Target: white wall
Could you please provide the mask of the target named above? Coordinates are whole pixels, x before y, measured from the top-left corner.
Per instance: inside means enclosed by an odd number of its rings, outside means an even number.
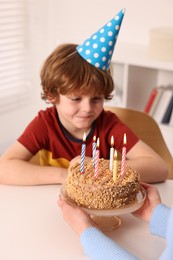
[[[33,95],[31,104],[13,111],[2,114],[0,112],[0,120],[1,124],[0,135],[0,154],[16,139],[40,108],[45,107],[44,103],[40,101],[40,88],[39,73],[40,67],[43,61],[56,45],[63,42],[70,42],[81,43],[89,36],[109,20],[122,8],[126,8],[126,12],[119,37],[118,44],[122,41],[132,43],[148,45],[149,29],[156,26],[173,26],[173,17],[172,13],[173,7],[173,0],[167,0],[162,1],[154,0],[147,0],[143,1],[135,0],[78,0],[27,0],[29,9],[31,13],[29,26],[28,29],[28,44],[32,46],[31,51],[32,83],[35,89]]]
[[[149,32],[150,28],[160,26],[173,26],[173,17],[172,13],[173,7],[173,1],[171,0],[160,1],[156,0],[147,0],[143,1],[135,0],[87,0],[88,1],[80,0],[75,0],[71,1],[67,0],[52,0],[52,10],[53,16],[51,16],[53,24],[54,37],[53,38],[54,44],[61,42],[73,42],[80,43],[93,33],[114,16],[117,12],[123,8],[127,10],[123,22],[122,28],[119,37],[119,41],[123,41],[133,43],[137,43],[146,45],[148,42]]]

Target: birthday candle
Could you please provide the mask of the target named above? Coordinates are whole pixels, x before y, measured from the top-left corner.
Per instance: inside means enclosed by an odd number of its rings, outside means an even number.
[[[80,172],[83,173],[84,173],[84,167],[85,159],[86,145],[86,134],[84,133],[83,137],[83,141],[81,151],[81,157],[80,168]]]
[[[126,154],[126,145],[127,143],[126,134],[124,134],[123,143],[124,145],[122,149],[122,155],[121,170],[121,176],[124,177],[125,172],[125,168]]]
[[[96,154],[95,167],[95,171],[94,176],[97,177],[98,177],[98,173],[99,159],[100,152],[99,149],[99,138],[97,139],[96,150]]]
[[[92,161],[93,167],[95,165],[95,161],[96,151],[96,136],[93,137],[92,150]]]
[[[117,152],[115,149],[114,153],[114,157],[113,170],[113,180],[116,181],[117,177]]]
[[[111,140],[110,156],[109,167],[111,171],[113,170],[113,166],[114,154],[114,146],[113,148],[114,144],[114,138],[112,135]]]

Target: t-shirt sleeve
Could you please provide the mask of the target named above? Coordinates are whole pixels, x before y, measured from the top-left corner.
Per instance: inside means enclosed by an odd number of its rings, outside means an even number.
[[[112,260],[137,260],[138,258],[120,246],[107,236],[101,232],[101,231],[94,227],[90,227],[83,232],[80,237],[80,240],[84,250],[85,254],[91,258],[89,259],[96,260],[103,260],[107,259]]]
[[[48,139],[47,133],[48,133],[46,124],[45,123],[45,122],[39,114],[35,117],[26,128],[19,138],[16,140],[19,142],[29,150],[33,155],[37,153],[39,150],[44,149],[45,146],[46,148],[47,137]]]

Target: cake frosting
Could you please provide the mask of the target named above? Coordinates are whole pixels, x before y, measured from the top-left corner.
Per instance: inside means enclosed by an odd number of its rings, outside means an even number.
[[[131,168],[127,166],[125,172],[124,176],[121,176],[121,164],[118,164],[117,171],[117,175],[116,180],[113,180],[113,173],[109,169],[109,160],[100,159],[99,162],[98,175],[96,178],[94,175],[94,168],[91,161],[87,161],[84,166],[86,172],[82,173],[80,171],[80,163],[75,163],[69,167],[65,185],[64,188],[66,194],[71,201],[77,205],[80,206],[91,209],[111,209],[123,207],[130,204],[134,203],[136,199],[136,196],[140,189],[139,173]]]

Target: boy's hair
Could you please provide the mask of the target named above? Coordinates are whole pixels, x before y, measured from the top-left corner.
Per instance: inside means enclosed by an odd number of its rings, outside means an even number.
[[[109,71],[103,71],[97,68],[90,64],[80,56],[76,50],[77,45],[73,44],[62,44],[55,49],[46,60],[41,70],[40,77],[41,75],[42,95],[43,100],[59,97],[59,94],[65,95],[68,94],[79,93],[86,94],[91,92],[95,95],[104,95],[105,99],[112,99],[112,92],[114,88],[114,83]]]

